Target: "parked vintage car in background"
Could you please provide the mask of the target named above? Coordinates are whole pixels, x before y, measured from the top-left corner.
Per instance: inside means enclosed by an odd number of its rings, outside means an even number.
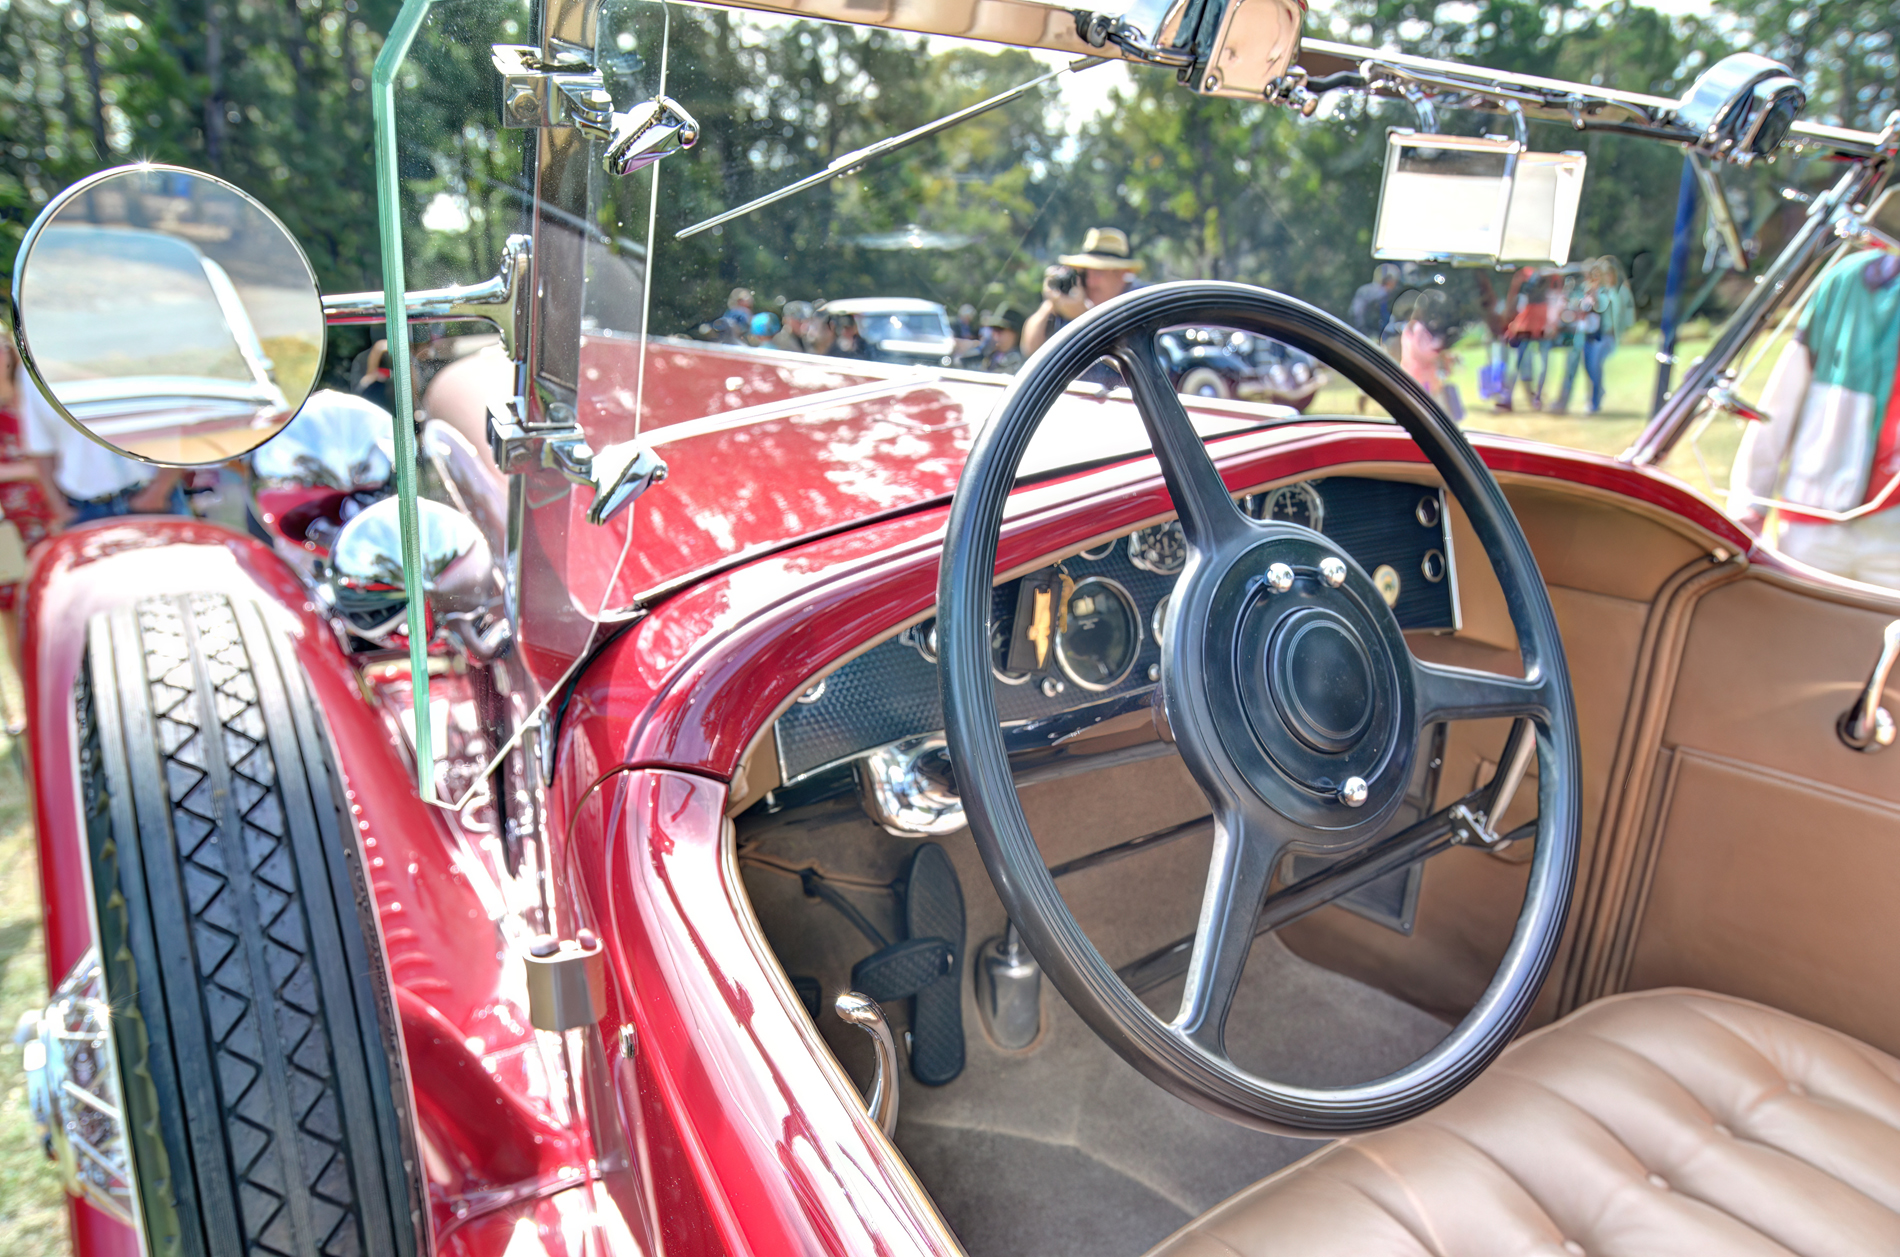
[[[1295,0],[1102,13],[1010,0],[896,7],[750,0],[745,11],[608,0],[512,9],[406,0],[375,70],[385,290],[320,296],[289,235],[245,192],[210,175],[145,164],[100,173],[49,202],[22,247],[13,294],[21,351],[40,388],[96,439],[158,462],[214,463],[249,451],[251,536],[189,518],[120,518],[61,533],[36,556],[25,617],[31,756],[54,996],[27,1034],[33,1105],[69,1191],[80,1254],[359,1254],[1856,1252],[1900,1250],[1900,990],[1891,956],[1900,790],[1888,756],[1900,595],[1794,563],[1661,466],[1762,393],[1754,369],[1830,266],[1886,251],[1900,118],[1876,134],[1801,121],[1801,82],[1753,53],[1715,61],[1680,101],[1303,39]],[[1790,145],[1825,154],[1825,179],[1721,329],[1622,458],[1460,429],[1392,358],[1296,291],[1157,277],[1074,318],[1012,376],[714,344],[649,333],[655,304],[726,292],[764,259],[898,292],[915,255],[846,253],[823,231],[828,205],[872,205],[894,223],[966,222],[973,175],[928,167],[929,139],[1024,97],[1020,88],[825,164],[721,139],[756,102],[728,86],[778,56],[828,57],[851,32],[838,22],[924,36],[899,59],[849,61],[865,99],[1031,49],[1051,94],[1105,70],[1327,127],[1323,97],[1406,102],[1369,240],[1375,256],[1489,267],[1566,262],[1585,163],[1530,144],[1589,131],[1686,150],[1708,181],[1771,180]],[[136,350],[151,287],[39,285],[79,223],[105,241],[173,233],[230,275],[229,332],[285,406],[164,447],[93,422],[65,352],[88,318],[114,317]],[[275,347],[387,320],[393,417]],[[520,222],[431,214],[444,173],[513,159]],[[416,398],[412,337],[474,322],[501,344],[455,358]],[[799,185],[748,215],[702,213],[746,161]],[[1209,394],[1171,367],[1172,346],[1235,366]],[[1287,223],[1300,252],[1340,248],[1336,220]],[[1257,401],[1263,344],[1288,371]],[[1485,134],[1437,130],[1457,110]]]

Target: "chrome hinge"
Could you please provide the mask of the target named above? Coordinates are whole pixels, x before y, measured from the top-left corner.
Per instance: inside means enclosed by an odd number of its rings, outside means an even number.
[[[573,483],[591,488],[595,494],[586,516],[589,523],[602,525],[643,493],[665,480],[669,470],[664,460],[649,447],[637,441],[618,442],[594,451],[579,426],[573,407],[561,402],[547,407],[550,424],[530,427],[520,422],[517,397],[503,403],[490,406],[487,423],[490,446],[497,466],[511,476],[538,470],[556,470]]]
[[[663,95],[618,113],[600,71],[578,51],[549,59],[533,46],[498,44],[491,47],[492,62],[503,80],[502,109],[504,127],[512,129],[577,128],[590,137],[607,141],[604,163],[610,174],[628,175],[666,156],[693,147],[699,136],[698,123],[675,101]]]

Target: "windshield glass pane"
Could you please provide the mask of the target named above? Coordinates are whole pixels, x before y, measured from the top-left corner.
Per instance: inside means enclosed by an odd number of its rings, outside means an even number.
[[[1016,102],[721,226],[680,239],[677,232],[827,168],[859,147],[908,130],[1064,65],[1061,56],[733,11],[675,8],[667,87],[702,123],[700,147],[668,162],[658,209],[652,330],[672,343],[803,353],[854,362],[1008,370],[1038,342],[1045,283],[1066,258],[1092,258],[1091,230],[1112,227],[1127,251],[1099,291],[1167,279],[1235,279],[1302,298],[1353,323],[1424,379],[1448,410],[1474,427],[1614,454],[1628,447],[1651,411],[1683,159],[1679,149],[1647,139],[1531,123],[1528,143],[1537,153],[1581,152],[1587,165],[1568,263],[1501,269],[1375,263],[1372,248],[1389,128],[1418,125],[1409,105],[1330,93],[1313,119],[1263,104],[1202,98],[1180,89],[1169,72],[1116,62],[1064,75]],[[1736,271],[1722,237],[1693,216],[1676,291],[1676,359],[1692,362],[1774,252],[1800,221],[1803,206],[1786,194],[1824,185],[1829,164],[1812,154],[1722,176],[1746,262]],[[1186,390],[1291,404],[1310,413],[1377,414],[1355,389],[1272,346],[1243,346],[1224,381],[1198,374]],[[708,366],[706,387],[654,392],[640,421],[649,428],[770,400],[798,387],[764,358],[749,356],[743,382]],[[1507,118],[1440,108],[1441,130],[1472,137],[1511,129]]]

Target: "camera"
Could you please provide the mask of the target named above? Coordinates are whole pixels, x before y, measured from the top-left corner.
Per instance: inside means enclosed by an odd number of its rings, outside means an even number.
[[[1079,271],[1067,265],[1058,264],[1047,267],[1045,271],[1044,284],[1047,289],[1057,294],[1064,296],[1072,294],[1081,282],[1081,275]]]

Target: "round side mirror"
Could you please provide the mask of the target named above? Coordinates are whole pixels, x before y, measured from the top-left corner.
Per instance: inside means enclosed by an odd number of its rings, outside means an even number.
[[[25,236],[15,266],[12,296],[16,332],[24,364],[55,409],[95,441],[144,462],[185,467],[219,463],[248,453],[287,425],[313,388],[322,366],[326,325],[316,280],[302,249],[278,220],[244,191],[209,175],[174,167],[142,164],[100,172],[69,187],[47,204]]]

